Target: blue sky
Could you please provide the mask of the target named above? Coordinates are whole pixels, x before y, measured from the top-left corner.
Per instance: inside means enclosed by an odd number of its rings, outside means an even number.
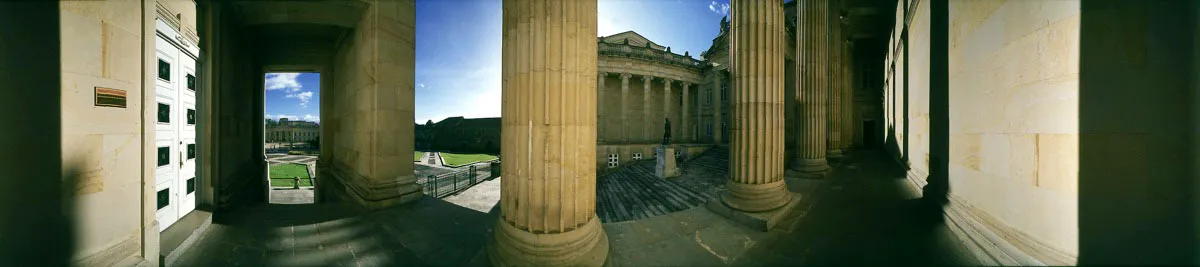
[[[428,120],[438,121],[450,116],[464,116],[470,118],[500,116],[501,13],[501,0],[417,0],[416,53],[415,122],[424,123]],[[676,53],[689,52],[695,58],[711,45],[711,41],[719,32],[719,20],[728,13],[728,0],[599,0],[597,17],[598,35],[605,36],[632,30],[661,45],[668,46]],[[319,86],[317,73],[268,74],[266,82],[266,113],[269,119],[284,118],[319,121]]]
[[[450,116],[481,117],[494,117],[500,115],[501,11],[501,0],[417,0],[416,97],[415,122],[424,123],[428,120],[438,121]],[[719,32],[719,21],[728,11],[728,0],[710,1],[686,0],[598,0],[598,35],[604,36],[632,30],[661,45],[670,46],[675,53],[689,52],[698,59],[700,52],[708,48],[712,40]]]
[[[291,120],[302,120],[319,122],[319,100],[320,95],[319,80],[319,74],[315,73],[267,73],[265,79],[265,116],[270,119],[277,119],[285,117]]]

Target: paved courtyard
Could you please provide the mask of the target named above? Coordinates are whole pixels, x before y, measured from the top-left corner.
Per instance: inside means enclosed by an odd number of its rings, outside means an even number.
[[[308,204],[315,203],[315,192],[314,187],[307,186],[303,186],[298,189],[291,187],[286,187],[272,186],[268,196],[268,203],[275,204]],[[315,179],[316,172],[315,167],[317,156],[302,155],[268,154],[267,157],[268,164],[304,164],[310,169],[310,173],[314,174],[313,179]]]
[[[442,166],[439,159],[435,156],[437,152],[425,152],[420,160],[414,162],[414,169],[415,173],[418,177],[432,175],[438,175],[455,171],[457,169]]]
[[[727,167],[728,149],[718,147],[710,150],[692,159],[680,164],[681,176],[673,178],[657,178],[654,173],[656,162],[652,159],[633,162],[614,171],[597,178],[597,212],[602,221],[606,223],[636,220],[680,211],[703,205],[709,200],[725,191],[723,174],[728,172]]]
[[[758,266],[849,264],[854,265],[950,265],[975,264],[942,222],[917,215],[925,213],[899,173],[881,153],[868,151],[854,154],[836,166],[829,178],[822,180],[787,178],[789,189],[802,194],[802,201],[778,227],[770,232],[757,231],[714,214],[701,206],[636,220],[603,224],[611,246],[609,264],[615,266]],[[242,208],[221,217],[172,266],[489,266],[482,248],[497,220],[498,182],[497,178],[446,199],[424,198],[413,203],[364,214],[354,214],[349,209],[335,204],[269,205]]]
[[[275,154],[268,154],[267,157],[268,162],[275,163],[295,163],[308,164],[313,163],[314,165],[317,160],[318,156],[312,155],[297,155]]]
[[[294,189],[290,187],[285,188],[277,187],[272,187],[269,196],[269,203],[274,204],[310,204],[315,202],[314,187],[302,187],[299,189]]]

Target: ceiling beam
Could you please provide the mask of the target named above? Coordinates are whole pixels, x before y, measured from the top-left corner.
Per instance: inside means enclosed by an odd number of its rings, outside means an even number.
[[[355,27],[361,19],[370,4],[360,1],[338,1],[324,0],[322,1],[248,1],[236,2],[243,24],[250,26],[256,25],[285,23],[296,24],[320,24],[351,28]]]

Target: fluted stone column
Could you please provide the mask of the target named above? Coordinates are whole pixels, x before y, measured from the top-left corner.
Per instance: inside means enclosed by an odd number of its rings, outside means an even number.
[[[723,81],[723,76],[721,71],[714,71],[714,74],[716,82],[715,86],[712,91],[713,101],[711,104],[711,108],[713,113],[713,143],[718,144],[722,143],[721,123],[722,119],[721,110],[721,88]]]
[[[662,115],[660,120],[652,125],[659,125],[654,129],[663,129],[662,124],[664,120],[671,118],[672,110],[671,104],[674,102],[670,100],[673,98],[672,92],[672,85],[674,81],[668,78],[664,79],[663,103],[663,107],[664,111]],[[677,139],[679,135],[672,133],[672,138]],[[676,127],[672,127],[672,131],[676,130],[679,124],[676,124]],[[665,133],[660,133],[654,137],[660,137]],[[674,122],[678,123],[678,121]]]
[[[628,143],[630,134],[629,131],[629,122],[628,118],[629,108],[629,89],[628,84],[631,74],[627,73],[620,73],[621,83],[621,139],[623,143]]]
[[[693,113],[695,126],[692,127],[694,128],[692,141],[697,142],[701,140],[700,133],[703,132],[702,128],[702,106],[703,102],[701,94],[703,90],[701,88],[699,83],[697,88],[695,108]]]
[[[842,54],[843,58],[842,81],[843,79],[842,94],[842,128],[840,131],[842,135],[841,142],[841,149],[843,154],[848,153],[853,144],[854,136],[854,129],[858,123],[855,119],[854,114],[854,79],[853,42],[848,39],[846,39]]]
[[[829,67],[830,75],[829,89],[827,107],[828,111],[827,132],[827,157],[832,158],[839,158],[842,156],[841,143],[841,131],[843,122],[842,111],[842,96],[843,92],[842,88],[843,84],[842,74],[844,65],[842,51],[843,44],[841,36],[841,25],[838,21],[836,9],[831,9],[830,14],[831,18],[830,51],[829,55],[831,59]],[[837,7],[834,3],[832,6]]]
[[[801,94],[798,105],[801,122],[801,127],[796,150],[798,154],[790,166],[795,170],[799,171],[807,176],[818,176],[828,171],[829,167],[826,158],[826,127],[827,120],[825,103],[828,90],[827,62],[828,42],[826,35],[829,30],[829,0],[813,0],[798,2],[798,25],[800,34],[796,35],[797,48],[801,59],[797,61],[801,84]]]
[[[682,107],[680,119],[681,121],[681,129],[680,140],[685,140],[690,141],[692,136],[691,134],[692,130],[689,126],[689,106],[690,102],[689,95],[689,82],[682,82]]]
[[[486,250],[493,266],[601,266],[607,260],[608,240],[595,213],[596,101],[597,46],[595,41],[597,1],[503,0],[502,49],[504,61],[502,69],[502,172],[500,209],[501,214]]]
[[[719,213],[766,230],[771,229],[796,201],[799,195],[788,192],[784,179],[784,74],[785,28],[782,1],[774,0],[742,0],[732,2],[731,10],[730,69],[733,75],[733,89],[731,99],[731,133],[728,190],[719,198],[722,205],[732,210],[726,213],[721,212],[720,206],[712,204],[708,205]]]
[[[598,80],[597,94],[598,102],[596,115],[597,125],[597,140],[602,142],[606,140],[606,135],[602,132],[606,129],[603,116],[604,99],[605,84],[605,79],[607,75],[607,72],[600,71],[597,78]]]
[[[653,77],[644,75],[642,76],[643,84],[643,121],[641,138],[643,142],[653,142],[652,133],[652,125],[653,125],[650,107],[651,100],[650,99],[651,94],[650,88]]]

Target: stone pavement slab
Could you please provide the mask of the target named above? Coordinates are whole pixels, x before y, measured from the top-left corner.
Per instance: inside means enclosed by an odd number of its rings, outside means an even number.
[[[482,182],[458,194],[445,197],[444,200],[459,206],[482,212],[490,212],[496,206],[500,199],[500,190],[501,178],[496,178],[491,180]]]
[[[302,187],[299,189],[293,189],[290,187],[272,187],[269,193],[269,203],[274,204],[309,204],[314,203],[314,187]]]
[[[825,180],[786,178],[790,190],[802,194],[801,203],[771,232],[758,231],[719,216],[700,206],[633,221],[603,224],[611,247],[608,262],[610,266],[757,266],[831,265],[978,265],[941,222],[917,217],[918,201],[907,196],[890,162],[882,153],[849,153]],[[239,208],[214,218],[214,222],[172,266],[489,266],[483,247],[498,219],[499,211],[495,204],[483,211],[489,201],[482,196],[464,196],[447,201],[427,197],[409,204],[362,214],[335,203],[292,205],[267,205]],[[485,182],[476,191],[494,190],[484,188]]]

